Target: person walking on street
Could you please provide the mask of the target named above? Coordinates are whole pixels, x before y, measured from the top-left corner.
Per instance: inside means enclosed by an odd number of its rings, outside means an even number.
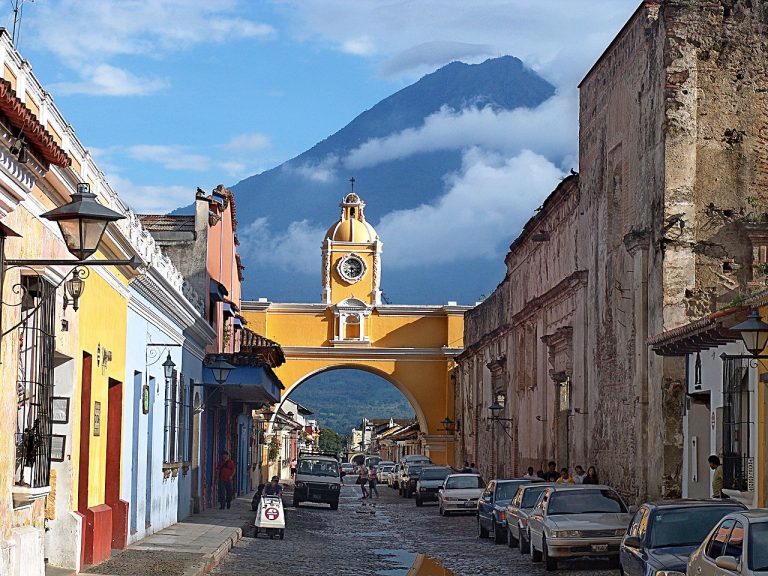
[[[264,487],[263,494],[266,496],[282,496],[282,488],[279,483],[279,479],[276,475],[271,478],[271,482]]]
[[[368,492],[367,488],[368,484],[368,474],[366,470],[365,466],[361,465],[358,469],[358,477],[357,482],[361,487],[362,495],[361,499],[366,499],[368,496]]]
[[[230,509],[233,496],[233,482],[236,469],[235,463],[230,457],[228,451],[224,451],[217,467],[217,472],[219,484],[219,495],[220,509]]]
[[[586,476],[586,473],[581,465],[575,465],[575,472],[573,476],[574,480],[576,484],[583,484],[583,481]]]
[[[723,467],[722,466],[719,457],[716,455],[710,455],[708,459],[709,466],[714,472],[712,479],[712,498],[722,498],[726,497],[722,491],[724,483]]]
[[[370,466],[368,474],[369,496],[370,499],[373,499],[374,492],[378,500],[379,494],[377,490],[377,481],[378,483],[377,471],[374,466]]]
[[[556,484],[575,484],[574,479],[569,475],[569,471],[567,467],[563,467],[561,471],[560,477],[556,480]]]
[[[291,478],[294,478],[296,474],[297,466],[297,462],[296,458],[293,458],[290,463],[290,472]]]
[[[477,468],[475,463],[474,462],[470,464],[470,472],[474,474],[479,474],[479,469]]]
[[[596,485],[600,483],[596,470],[594,466],[588,466],[587,473],[583,480],[582,484]]]
[[[556,462],[550,461],[548,464],[548,470],[544,475],[544,479],[549,482],[556,482],[560,478],[560,474],[556,471]]]

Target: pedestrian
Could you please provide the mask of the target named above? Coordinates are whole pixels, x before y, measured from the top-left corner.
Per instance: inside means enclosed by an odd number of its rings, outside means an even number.
[[[263,494],[266,496],[282,496],[282,488],[279,483],[279,479],[276,475],[271,478],[271,482],[264,487]]]
[[[596,470],[594,466],[588,466],[587,473],[582,483],[584,484],[595,485],[600,484],[600,482]]]
[[[544,475],[544,479],[549,482],[556,482],[560,478],[560,474],[556,471],[556,462],[551,460],[548,464],[548,470]]]
[[[576,484],[583,484],[583,481],[586,476],[586,473],[581,465],[575,465],[575,472],[573,476],[574,480]]]
[[[470,465],[468,461],[464,461],[463,466],[460,470],[460,473],[470,473],[471,471]]]
[[[378,483],[377,471],[374,466],[370,466],[368,474],[369,498],[373,499],[374,492],[378,500],[379,494],[377,490],[377,481]]]
[[[470,465],[470,473],[477,474],[479,474],[479,470],[474,462],[473,461]]]
[[[534,475],[534,471],[533,467],[528,466],[527,472],[523,477],[523,479],[534,480],[538,478]]]
[[[567,467],[561,469],[560,477],[556,480],[556,484],[575,484],[574,479],[569,475],[569,471]]]
[[[217,473],[219,484],[219,495],[220,509],[230,508],[233,495],[233,482],[236,469],[235,462],[231,459],[228,451],[224,451],[217,467]]]
[[[361,499],[366,499],[368,496],[368,492],[367,488],[368,482],[368,475],[365,466],[358,466],[358,478],[356,483],[361,486],[362,495]]]
[[[716,455],[709,455],[708,462],[710,467],[714,472],[712,479],[712,498],[722,498],[726,497],[722,492],[724,481],[723,469],[719,457]]]
[[[296,458],[293,458],[290,463],[290,472],[291,478],[294,478],[296,474],[297,468],[297,462]]]

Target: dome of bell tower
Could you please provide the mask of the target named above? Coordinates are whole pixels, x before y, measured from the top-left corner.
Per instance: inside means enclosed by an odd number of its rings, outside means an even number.
[[[365,204],[361,198],[354,192],[350,192],[344,196],[340,205],[341,211],[340,219],[329,228],[326,234],[326,238],[336,242],[361,243],[372,243],[378,240],[378,235],[373,227],[366,221],[364,213]]]

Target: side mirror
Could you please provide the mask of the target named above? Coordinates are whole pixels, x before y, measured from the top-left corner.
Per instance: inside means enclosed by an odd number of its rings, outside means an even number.
[[[638,549],[638,550],[643,548],[642,542],[640,540],[637,536],[626,536],[623,542],[624,546],[634,549]]]
[[[738,571],[738,562],[736,558],[732,556],[719,556],[715,561],[716,566],[725,570],[734,571]]]

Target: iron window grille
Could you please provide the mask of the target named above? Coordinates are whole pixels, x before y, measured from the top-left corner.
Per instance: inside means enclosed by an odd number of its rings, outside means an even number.
[[[189,389],[184,381],[184,377],[174,370],[171,378],[166,387],[165,410],[165,424],[164,463],[173,464],[190,461],[191,457],[190,435],[189,430],[191,409],[189,397]]]
[[[34,488],[47,487],[50,482],[50,464],[52,423],[51,419],[54,378],[55,327],[55,307],[56,287],[37,276],[22,276],[21,281],[22,301],[20,310],[22,319],[18,330],[18,366],[16,387],[17,395],[17,420],[15,436],[16,451],[14,481],[16,485]]]
[[[750,376],[749,357],[723,357],[724,376],[723,385],[723,462],[724,488],[748,492],[753,483],[750,429],[752,424],[750,409]]]

